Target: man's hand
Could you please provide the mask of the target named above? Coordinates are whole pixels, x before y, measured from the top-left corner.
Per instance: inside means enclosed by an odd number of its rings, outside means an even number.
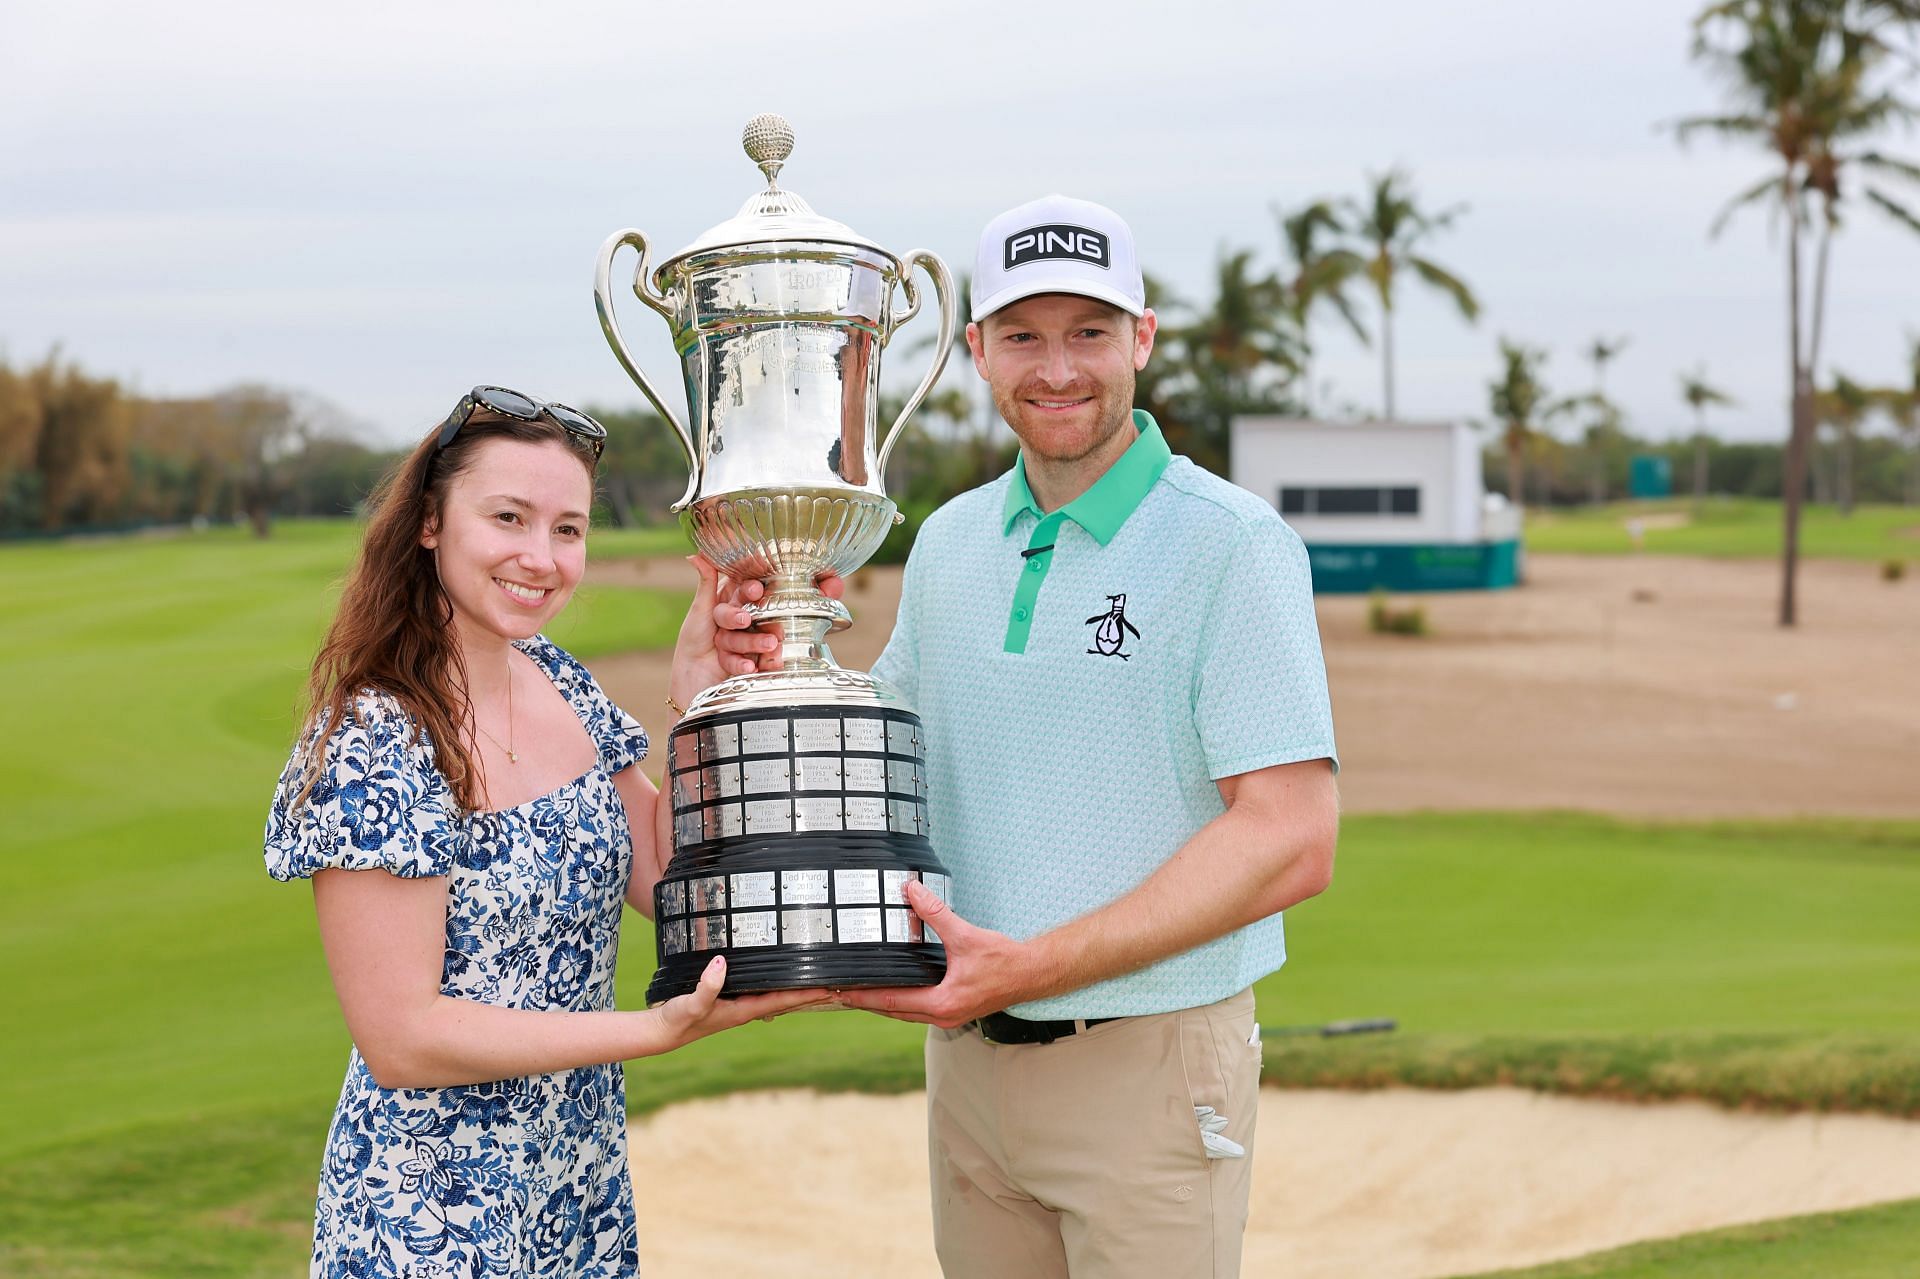
[[[957,916],[931,891],[909,881],[907,898],[921,919],[934,927],[947,948],[948,974],[935,988],[847,991],[841,999],[847,1005],[949,1028],[1007,1007],[1062,995],[1142,968],[1285,909],[1322,891],[1330,880],[1337,834],[1338,802],[1329,759],[1277,765],[1221,779],[1219,784],[1227,809],[1188,840],[1149,878],[1115,901],[1022,942],[973,925]]]
[[[839,996],[844,1006],[877,1012],[905,1021],[927,1023],[950,1029],[1032,998],[1046,983],[1038,950],[1005,935],[972,925],[954,913],[938,895],[916,880],[904,885],[908,903],[924,923],[932,927],[945,947],[947,963],[945,978],[934,987],[847,990]]]

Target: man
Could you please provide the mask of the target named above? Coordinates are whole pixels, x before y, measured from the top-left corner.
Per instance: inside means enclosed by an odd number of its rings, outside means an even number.
[[[925,721],[933,843],[955,878],[952,908],[915,883],[910,903],[947,946],[948,975],[936,988],[846,992],[847,1004],[931,1024],[926,1051],[936,1248],[947,1276],[1224,1276],[1238,1273],[1256,1115],[1260,1049],[1250,985],[1285,962],[1280,911],[1327,887],[1337,831],[1336,756],[1305,548],[1269,505],[1169,452],[1151,415],[1131,409],[1136,375],[1151,356],[1156,333],[1129,227],[1110,209],[1053,195],[996,217],[980,239],[967,344],[1021,450],[1012,472],[947,504],[924,524],[907,565],[899,621],[874,673],[900,687]]]

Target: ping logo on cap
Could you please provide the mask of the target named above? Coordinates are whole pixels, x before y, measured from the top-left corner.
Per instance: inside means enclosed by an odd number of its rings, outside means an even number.
[[[1107,235],[1087,228],[1068,224],[1045,224],[1016,232],[1007,238],[1004,245],[1004,270],[1037,261],[1065,259],[1086,262],[1104,269],[1111,266],[1110,243]]]

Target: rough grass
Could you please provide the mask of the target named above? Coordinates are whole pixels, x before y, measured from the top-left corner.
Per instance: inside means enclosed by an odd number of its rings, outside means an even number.
[[[321,1150],[328,1116],[305,1106],[283,1105],[276,1109],[219,1107],[159,1123],[125,1126],[37,1153],[33,1158],[0,1161],[0,1274],[38,1279],[122,1279],[137,1276],[299,1279],[306,1275]]]
[[[1579,1037],[1411,1034],[1316,1040],[1284,1039],[1266,1043],[1263,1082],[1286,1087],[1461,1089],[1502,1085],[1581,1096],[1640,1101],[1698,1098],[1732,1109],[1865,1111],[1920,1119],[1920,1039],[1852,1033],[1812,1034],[1781,1032],[1737,1034],[1641,1034]]]
[[[1913,1279],[1920,1250],[1920,1199],[1846,1212],[1810,1215],[1643,1243],[1546,1266],[1484,1273],[1471,1279]]]
[[[1644,532],[1644,552],[1735,558],[1778,557],[1783,543],[1781,505],[1773,500],[1717,498],[1698,503],[1679,499],[1654,502],[1625,502],[1567,511],[1528,511],[1524,537],[1528,550],[1553,553],[1629,554],[1634,550],[1625,522],[1636,517],[1649,523]],[[1920,559],[1920,507],[1862,506],[1846,517],[1832,507],[1807,504],[1802,511],[1801,550],[1805,556],[1879,561]]]

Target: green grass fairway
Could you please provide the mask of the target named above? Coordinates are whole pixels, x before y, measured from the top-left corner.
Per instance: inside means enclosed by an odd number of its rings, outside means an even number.
[[[1920,1201],[1908,1201],[1843,1213],[1811,1215],[1642,1244],[1542,1267],[1486,1273],[1472,1279],[1909,1279],[1916,1274],[1916,1242],[1920,1242]]]
[[[1624,522],[1636,516],[1660,526],[1664,520],[1686,520],[1672,527],[1647,527],[1644,533],[1645,552],[1734,558],[1779,557],[1782,544],[1782,514],[1778,501],[1719,498],[1697,504],[1681,500],[1618,503],[1570,511],[1528,511],[1524,536],[1527,549],[1547,553],[1629,554],[1634,550]],[[1875,561],[1920,559],[1920,507],[1861,506],[1849,516],[1840,516],[1833,507],[1808,505],[1802,511],[1801,547],[1802,555]]]
[[[1791,823],[1740,825],[1637,825],[1566,814],[1474,816],[1462,814],[1348,818],[1334,888],[1289,919],[1289,948],[1306,960],[1280,978],[1262,1020],[1313,1021],[1333,1016],[1393,1015],[1417,1031],[1548,1034],[1786,1030],[1920,1033],[1910,992],[1920,988],[1920,929],[1914,928],[1920,878],[1920,823]]]
[[[685,534],[677,524],[657,527],[628,529],[595,527],[589,539],[591,556],[596,559],[662,556],[686,556],[694,549]]]
[[[337,1012],[309,997],[320,970],[305,890],[278,892],[261,876],[257,853],[265,804],[290,742],[303,675],[353,551],[355,530],[346,524],[289,524],[263,543],[236,533],[0,548],[0,574],[17,602],[0,620],[8,731],[0,737],[0,810],[6,814],[6,856],[0,859],[0,969],[9,975],[8,1040],[2,1152],[99,1125],[171,1113],[217,1100],[248,1102],[271,1098],[279,1081],[299,1091],[337,1088],[339,1050],[309,1038],[315,1016],[338,1022]],[[553,633],[581,653],[669,644],[685,611],[686,596],[624,589],[585,589]]]
[[[76,1276],[300,1274],[321,1144],[348,1051],[303,886],[269,882],[259,856],[264,811],[293,728],[298,688],[354,543],[348,526],[284,525],[268,543],[229,534],[0,548],[0,576],[15,603],[0,621],[9,731],[0,735],[0,965],[8,990],[0,1130],[0,1274]],[[1271,1026],[1375,1015],[1400,1018],[1403,1034],[1366,1045],[1277,1039],[1272,1058],[1278,1076],[1366,1083],[1391,1070],[1444,1085],[1512,1077],[1581,1087],[1555,1064],[1579,1059],[1588,1090],[1758,1094],[1780,1104],[1856,1105],[1911,1113],[1920,1059],[1912,993],[1920,984],[1920,824],[1818,823],[1755,826],[1642,826],[1550,815],[1350,817],[1334,890],[1289,918],[1294,965],[1260,986],[1261,1019]],[[642,1110],[688,1096],[770,1084],[901,1090],[919,1085],[918,1028],[855,1014],[811,1014],[755,1026],[629,1068],[629,1104]],[[686,597],[608,589],[585,596],[555,635],[585,652],[670,641]],[[627,1005],[638,1005],[651,965],[651,934],[631,915],[619,977]],[[1905,1216],[1890,1227],[1920,1249],[1920,1228]]]

